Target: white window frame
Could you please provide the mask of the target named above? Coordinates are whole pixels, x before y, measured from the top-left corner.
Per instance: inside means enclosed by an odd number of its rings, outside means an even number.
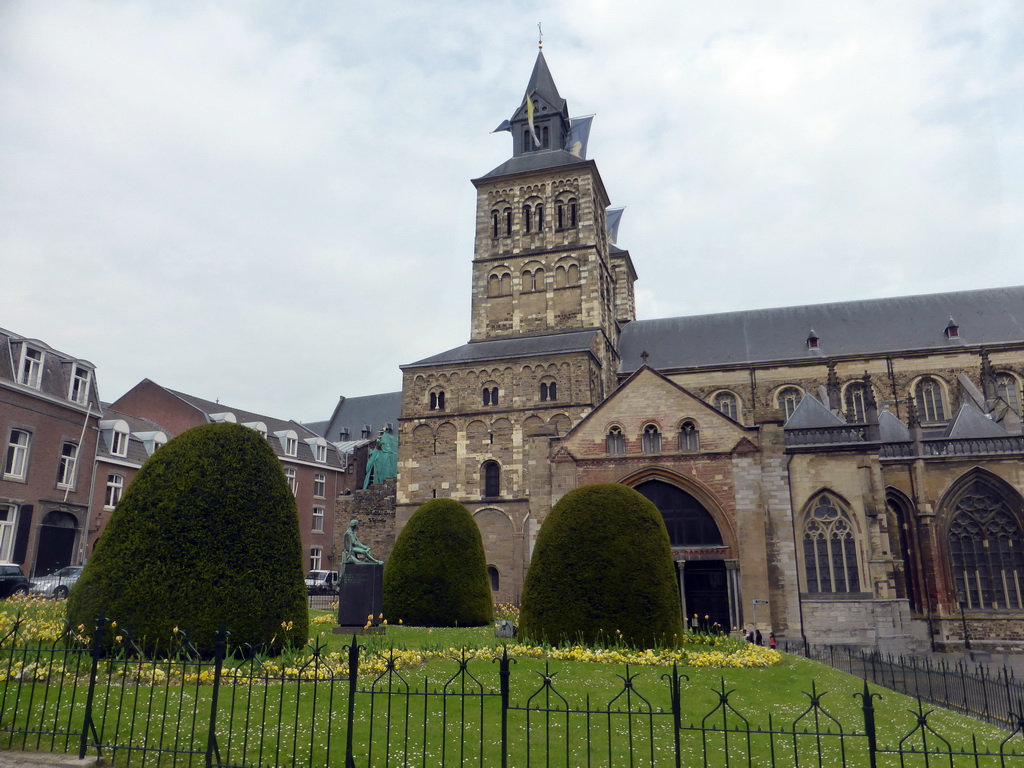
[[[313,486],[313,496],[316,498],[325,498],[326,494],[326,473],[317,473],[314,475]]]
[[[23,343],[21,359],[19,367],[18,381],[22,384],[36,389],[40,389],[45,353],[41,350]]]
[[[109,510],[114,509],[123,496],[125,484],[125,477],[118,473],[109,473],[107,480],[104,507],[104,509]]]
[[[321,547],[315,546],[310,548],[310,570],[322,570],[323,552],[323,548]]]
[[[312,532],[317,533],[323,533],[326,513],[325,507],[321,506],[314,506],[312,509]]]
[[[19,509],[18,505],[8,503],[0,504],[0,561],[5,562],[11,562],[13,555],[13,549]]]
[[[68,399],[78,404],[83,405],[87,404],[89,398],[91,382],[91,371],[77,364],[73,366],[68,396]]]
[[[110,450],[112,455],[122,457],[127,456],[129,439],[129,433],[114,428],[111,434],[111,446]]]
[[[27,477],[32,434],[27,430],[15,428],[10,431],[8,444],[5,458],[4,471],[3,475],[5,479],[25,480]]]
[[[283,467],[284,473],[289,486],[293,493],[297,495],[297,473],[295,468],[291,467]]]
[[[73,442],[69,441],[62,442],[61,455],[59,461],[57,486],[60,488],[74,489],[76,484],[78,451],[80,447]]]

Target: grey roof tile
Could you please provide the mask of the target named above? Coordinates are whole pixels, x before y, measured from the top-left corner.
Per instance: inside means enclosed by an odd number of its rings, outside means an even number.
[[[1024,286],[935,294],[637,321],[627,324],[620,336],[621,372],[628,373],[640,366],[640,353],[645,350],[651,355],[647,363],[661,370],[718,366],[728,364],[808,359],[831,356],[872,354],[919,349],[945,349],[959,345],[1024,341]],[[959,325],[960,341],[951,341],[943,334],[951,315]],[[820,349],[812,351],[806,348],[806,338],[813,327],[820,339]]]
[[[471,342],[461,346],[401,367],[404,369],[445,364],[470,363],[530,356],[537,356],[589,351],[598,331],[590,328],[590,330],[532,336],[522,336]]]
[[[547,150],[531,152],[511,158],[482,176],[481,179],[486,179],[558,167],[591,162],[584,160],[562,149]]]
[[[911,438],[909,427],[897,418],[894,414],[887,410],[882,410],[879,414],[878,420],[880,440],[883,442],[909,442]]]
[[[956,416],[947,426],[944,436],[953,439],[960,439],[994,437],[1004,437],[1008,434],[1005,429],[982,413],[977,407],[965,402],[961,406]]]
[[[835,414],[812,395],[805,394],[784,426],[785,429],[808,429],[822,427],[845,426],[846,422]]]
[[[342,431],[347,429],[349,442],[358,443],[364,425],[370,425],[370,439],[376,438],[388,423],[392,424],[393,434],[398,435],[398,421],[401,414],[402,391],[355,397],[341,397],[330,419],[319,423],[325,425],[322,432],[317,432],[333,442],[339,442]],[[307,428],[313,428],[313,424],[307,424]]]

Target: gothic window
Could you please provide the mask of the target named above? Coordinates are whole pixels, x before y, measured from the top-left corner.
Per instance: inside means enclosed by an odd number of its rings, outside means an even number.
[[[442,390],[437,390],[430,393],[430,410],[445,410],[445,392]]]
[[[485,386],[482,391],[483,406],[497,406],[499,401],[498,394],[498,386]]]
[[[1007,373],[1001,373],[996,376],[995,382],[997,395],[1005,401],[1014,412],[1021,415],[1020,402],[1020,385],[1014,375]]]
[[[938,381],[930,377],[925,377],[919,381],[916,387],[916,401],[919,417],[922,422],[940,422],[945,420],[943,403],[942,388]]]
[[[737,418],[737,399],[735,395],[729,392],[721,392],[716,395],[713,402],[714,408],[735,421]]]
[[[950,526],[948,538],[957,598],[966,609],[983,610],[1024,610],[1024,537],[1019,523],[1003,498],[976,481],[959,500]]]
[[[856,540],[849,516],[834,499],[827,495],[822,495],[816,501],[803,528],[804,558],[808,594],[834,594],[860,592],[860,587]]]
[[[557,383],[552,381],[550,382],[542,382],[540,386],[540,401],[552,401],[557,400]]]
[[[681,452],[695,452],[699,450],[699,432],[696,425],[692,422],[688,421],[682,424],[680,428],[679,439],[679,448]]]
[[[661,453],[661,434],[657,426],[653,424],[649,424],[644,427],[642,438],[642,449],[644,453]]]
[[[489,498],[498,497],[500,494],[500,467],[498,463],[494,461],[485,461],[482,466],[484,493],[484,497]]]
[[[620,427],[616,426],[610,427],[606,436],[606,452],[610,455],[621,455],[625,454],[625,437]]]
[[[784,411],[785,420],[788,420],[793,414],[804,393],[798,387],[786,387],[778,392],[778,407]]]
[[[847,422],[852,423],[862,423],[866,421],[866,399],[867,385],[857,382],[849,385],[845,390],[844,401]]]

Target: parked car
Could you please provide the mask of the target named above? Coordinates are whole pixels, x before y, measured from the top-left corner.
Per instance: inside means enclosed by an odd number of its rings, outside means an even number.
[[[305,582],[308,594],[334,594],[338,592],[338,575],[336,571],[320,570],[312,570],[307,573],[305,577]]]
[[[36,578],[31,581],[28,591],[33,594],[57,598],[66,598],[70,590],[77,581],[83,571],[83,566],[77,565],[66,567],[46,576]]]
[[[30,583],[19,566],[15,564],[0,564],[0,598],[5,598],[15,595],[24,595],[28,594]]]

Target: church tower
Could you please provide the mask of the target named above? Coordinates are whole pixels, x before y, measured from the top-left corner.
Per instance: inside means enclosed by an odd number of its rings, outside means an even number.
[[[482,532],[495,600],[518,601],[534,538],[551,504],[550,438],[566,434],[614,390],[619,363],[617,347],[620,328],[634,319],[633,283],[636,278],[628,252],[614,245],[614,226],[609,227],[609,197],[594,162],[585,158],[591,117],[573,120],[553,80],[543,54],[539,53],[522,102],[501,128],[512,133],[512,158],[473,182],[477,190],[471,331],[469,343],[403,367],[403,398],[400,433],[396,526],[400,529],[419,505],[436,497],[456,498],[469,508]],[[614,222],[621,211],[610,212]]]

